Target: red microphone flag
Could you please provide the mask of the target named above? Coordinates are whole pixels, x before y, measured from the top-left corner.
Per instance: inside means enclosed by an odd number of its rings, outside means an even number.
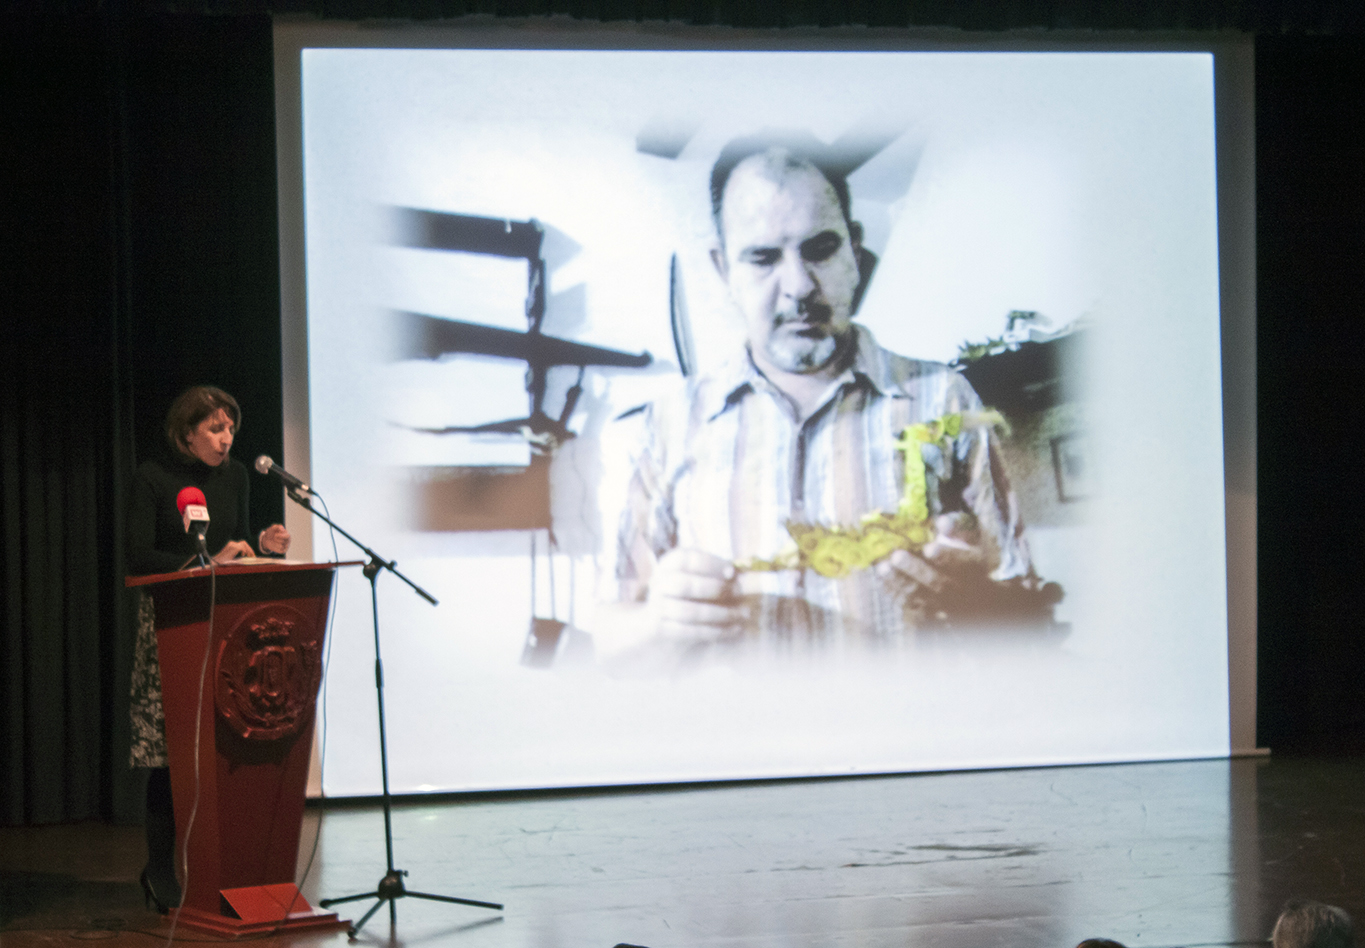
[[[187,486],[179,491],[176,502],[181,515],[186,532],[190,532],[192,523],[198,523],[202,525],[198,528],[201,539],[206,529],[210,518],[206,504],[206,499],[201,489],[193,486]]]
[[[176,501],[178,510],[183,516],[187,507],[191,505],[206,506],[206,497],[198,487],[188,486],[179,491]]]

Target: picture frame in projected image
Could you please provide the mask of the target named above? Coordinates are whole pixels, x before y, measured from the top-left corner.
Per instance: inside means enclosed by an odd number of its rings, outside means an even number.
[[[1229,752],[1228,671],[1214,58],[1209,52],[927,52],[359,48],[302,47],[299,56],[311,481],[443,602],[436,611],[386,590],[384,613],[405,630],[399,657],[388,659],[395,731],[413,735],[393,748],[395,788],[447,789],[614,784],[1222,755]],[[348,708],[325,773],[328,793],[369,792],[365,710]],[[339,615],[329,688],[359,686],[368,672],[360,616]],[[727,177],[713,173],[728,143],[760,133],[783,145],[742,154]],[[433,236],[435,223],[489,231],[477,246]]]

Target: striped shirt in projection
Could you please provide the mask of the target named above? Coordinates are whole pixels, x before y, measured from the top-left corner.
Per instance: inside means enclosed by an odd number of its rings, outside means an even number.
[[[644,600],[655,562],[671,548],[696,548],[732,561],[773,557],[790,542],[786,522],[856,525],[865,513],[895,510],[902,494],[904,468],[896,439],[905,427],[956,412],[979,412],[983,405],[968,381],[948,365],[902,357],[879,347],[868,329],[859,325],[853,364],[833,383],[825,402],[802,423],[788,400],[759,372],[747,354],[714,374],[686,379],[676,392],[647,406],[618,536],[617,578],[622,601]],[[917,613],[875,570],[860,570],[835,580],[805,568],[770,572],[745,572],[740,577],[740,593],[755,605],[755,636],[769,642],[791,644],[894,643],[915,625]],[[1033,573],[1026,540],[993,431],[973,426],[944,444],[950,450],[924,445],[930,515],[965,511],[976,518],[992,581],[1031,580]]]

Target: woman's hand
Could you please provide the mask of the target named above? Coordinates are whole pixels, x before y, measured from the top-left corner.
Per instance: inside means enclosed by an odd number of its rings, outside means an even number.
[[[254,551],[249,543],[239,540],[230,540],[219,552],[212,557],[213,561],[220,564],[228,563],[240,557],[249,557],[254,555]]]
[[[259,537],[259,546],[262,551],[279,555],[283,555],[287,553],[291,540],[291,536],[288,530],[281,524],[273,524],[261,531]]]

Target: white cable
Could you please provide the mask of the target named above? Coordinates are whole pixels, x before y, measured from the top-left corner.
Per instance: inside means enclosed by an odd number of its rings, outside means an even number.
[[[194,762],[194,801],[186,826],[183,845],[180,852],[184,879],[182,893],[189,890],[189,865],[188,856],[190,836],[196,819],[202,790],[200,769],[201,731],[204,700],[204,686],[214,638],[214,618],[216,606],[216,562],[210,557],[208,566],[210,573],[210,594],[209,625],[199,678],[195,723]],[[328,635],[323,660],[323,707],[319,757],[321,767],[326,755],[326,683],[332,640]],[[298,898],[314,863],[321,834],[321,819],[308,861],[296,887],[294,899]],[[172,947],[184,896],[180,904],[175,907],[167,940],[167,947]],[[325,633],[330,630],[336,612],[337,596],[332,595]],[[294,905],[292,900],[272,935],[279,931],[293,910]],[[331,536],[335,563],[340,558],[333,529]],[[330,517],[325,500],[314,494],[323,505],[324,511]]]
[[[190,839],[200,802],[201,785],[200,761],[202,716],[204,701],[204,688],[214,635],[214,614],[216,606],[216,563],[211,557],[209,561],[210,582],[209,624],[199,678],[195,725],[194,754],[194,788],[193,803],[186,827],[181,854],[184,882],[181,901],[172,915],[170,929],[166,945],[171,948],[179,916],[190,882],[188,854]]]
[[[334,583],[334,591],[331,598],[328,617],[324,629],[326,640],[322,662],[322,685],[318,713],[315,718],[319,723],[319,757],[320,797],[325,799],[325,785],[322,780],[326,759],[327,727],[326,723],[327,707],[328,671],[333,638],[330,634],[337,608],[340,586]],[[294,901],[301,896],[303,887],[314,866],[322,831],[322,816],[320,812],[317,828],[308,859],[302,872],[297,879],[295,895],[279,924],[272,934],[278,932],[294,908]],[[333,563],[339,562],[339,552],[337,548],[335,530],[329,525],[329,533],[333,548]],[[322,503],[326,517],[331,518],[325,500],[314,492],[314,497]]]
[[[330,599],[328,616],[324,629],[326,643],[322,660],[322,688],[320,693],[319,710],[315,715],[315,720],[320,720],[319,774],[325,764],[326,752],[326,687],[332,639],[329,634],[336,611],[339,587],[334,584],[334,592]],[[269,932],[263,933],[261,937],[272,937],[282,931],[302,894],[302,889],[314,866],[322,830],[320,816],[316,833],[302,873],[296,876],[294,893],[281,918]],[[334,530],[329,525],[335,562],[339,560]],[[315,492],[309,492],[323,504],[325,514],[330,518],[325,499]],[[321,796],[325,797],[325,788],[320,787]]]

